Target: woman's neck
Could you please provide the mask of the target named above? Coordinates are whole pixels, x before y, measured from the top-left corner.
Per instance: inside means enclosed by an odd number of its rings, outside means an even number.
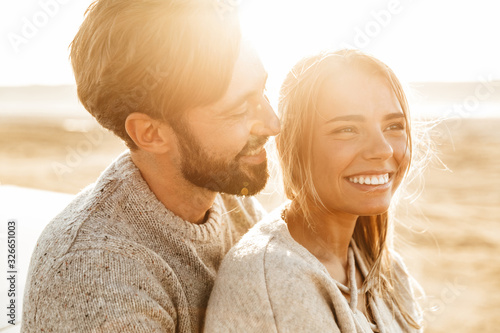
[[[326,261],[339,264],[345,269],[347,265],[348,249],[350,241],[352,237],[358,216],[349,214],[333,212],[325,212],[318,209],[312,212],[311,228],[293,202],[286,212],[286,220],[290,234],[296,241],[307,249],[321,261]]]

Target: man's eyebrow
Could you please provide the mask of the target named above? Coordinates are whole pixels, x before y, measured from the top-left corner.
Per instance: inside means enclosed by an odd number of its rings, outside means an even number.
[[[226,107],[222,113],[225,113],[230,111],[234,109],[245,102],[246,100],[255,95],[261,93],[261,91],[257,90],[253,90],[248,92],[244,95],[236,100],[236,101],[232,103],[227,107]],[[268,74],[266,71],[264,78],[263,77],[262,92],[265,88],[268,76]]]
[[[366,118],[362,115],[347,115],[343,116],[339,116],[331,119],[325,123],[329,123],[339,121],[353,121],[362,122],[366,120]],[[391,113],[384,116],[382,120],[390,120],[400,118],[404,118],[405,116],[403,113],[399,112],[394,112],[396,113]]]

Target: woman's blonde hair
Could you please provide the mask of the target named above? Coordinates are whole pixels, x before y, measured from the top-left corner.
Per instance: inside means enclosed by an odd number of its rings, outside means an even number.
[[[210,104],[221,98],[227,89],[239,51],[240,37],[239,21],[235,10],[223,10],[218,0],[97,0],[88,8],[85,19],[70,46],[71,50],[70,56],[77,85],[78,96],[83,105],[97,120],[100,124],[122,138],[130,148],[137,148],[126,132],[124,123],[129,113],[138,112],[147,114],[154,118],[176,123],[186,109]]]
[[[402,85],[391,69],[378,59],[355,50],[339,50],[341,51],[324,53],[306,58],[298,62],[288,74],[282,86],[280,94],[279,109],[282,127],[281,132],[275,139],[282,169],[285,194],[294,204],[289,208],[296,210],[292,213],[303,217],[310,228],[314,230],[315,223],[311,207],[327,210],[315,188],[312,173],[312,131],[320,89],[327,79],[335,78],[340,69],[350,68],[362,71],[369,75],[377,76],[386,80],[400,103],[406,121],[407,143],[411,160],[412,150],[412,142],[409,107]],[[355,227],[353,238],[364,258],[370,271],[366,279],[368,292],[376,293],[393,301],[399,308],[407,323],[414,327],[420,327],[409,314],[409,310],[404,308],[401,298],[394,292],[393,263],[389,250],[392,246],[392,234],[393,226],[386,212],[375,216],[359,216]],[[408,171],[409,167],[403,173]]]

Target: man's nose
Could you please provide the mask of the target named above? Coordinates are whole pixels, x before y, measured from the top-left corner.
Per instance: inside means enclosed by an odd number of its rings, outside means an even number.
[[[252,124],[251,133],[258,136],[273,136],[277,135],[280,131],[280,122],[272,107],[266,99],[263,97],[261,103],[256,107],[255,116]]]

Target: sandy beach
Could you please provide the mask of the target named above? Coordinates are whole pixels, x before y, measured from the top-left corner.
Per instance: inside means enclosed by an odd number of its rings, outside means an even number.
[[[439,156],[449,170],[438,163],[431,164],[424,177],[425,187],[421,195],[412,202],[404,200],[397,214],[398,219],[396,247],[405,259],[410,270],[428,294],[428,306],[434,310],[426,313],[427,332],[498,332],[500,325],[500,281],[500,192],[500,119],[458,119],[443,123],[436,130]],[[83,120],[64,122],[56,119],[11,118],[0,121],[0,185],[12,185],[75,194],[94,181],[109,163],[125,149],[124,145],[110,133],[99,128],[93,121]],[[273,190],[272,181],[259,198],[268,210],[273,208],[283,199]]]

